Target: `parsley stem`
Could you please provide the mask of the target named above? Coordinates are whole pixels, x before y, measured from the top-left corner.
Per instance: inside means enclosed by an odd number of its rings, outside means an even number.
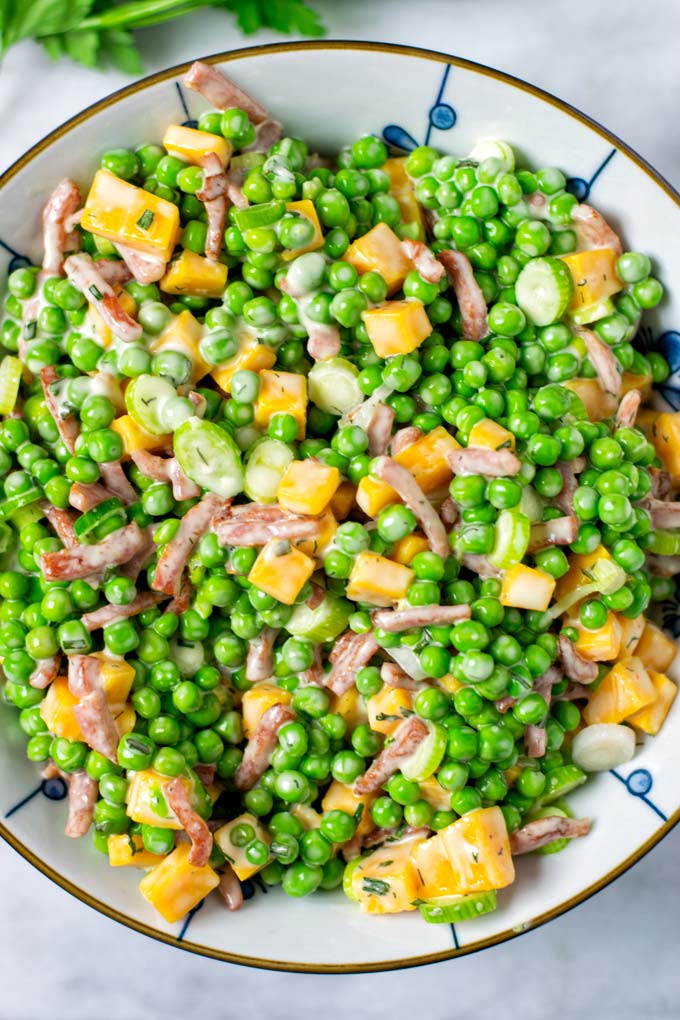
[[[182,15],[193,9],[205,5],[204,0],[130,0],[130,2],[122,4],[100,14],[85,18],[79,26],[80,30],[92,29],[123,28],[131,29],[153,24]]]

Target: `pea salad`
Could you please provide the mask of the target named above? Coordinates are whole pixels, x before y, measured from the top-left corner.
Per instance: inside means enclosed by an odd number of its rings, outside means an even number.
[[[230,911],[244,903],[241,883],[253,877],[296,898],[341,887],[358,908],[373,915],[418,910],[426,922],[458,922],[495,909],[497,892],[514,881],[516,855],[560,852],[590,831],[590,819],[574,817],[565,798],[594,772],[621,765],[660,730],[678,689],[669,675],[677,647],[647,615],[672,594],[680,558],[680,415],[651,408],[652,388],[670,372],[662,355],[638,342],[641,319],[664,295],[647,254],[629,251],[599,211],[573,197],[559,168],[521,169],[505,141],[482,140],[465,159],[421,146],[405,156],[368,134],[326,159],[288,135],[260,103],[210,65],[196,63],[184,79],[208,104],[195,127],[170,123],[162,140],[105,152],[92,180],[61,180],[43,210],[44,263],[13,270],[7,281],[0,368],[0,649],[6,701],[17,709],[29,760],[68,785],[67,837],[90,837],[111,866],[141,869],[140,893],[172,924],[216,890]]]

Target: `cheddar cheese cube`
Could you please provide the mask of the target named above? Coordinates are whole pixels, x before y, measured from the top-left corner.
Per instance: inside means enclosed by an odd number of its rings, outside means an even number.
[[[179,231],[179,211],[176,205],[120,179],[106,170],[99,170],[95,175],[86,201],[80,225],[92,233],[115,243],[121,243],[141,252],[157,256],[165,261],[169,261],[178,239]]]
[[[189,384],[194,385],[210,371],[211,367],[203,358],[200,351],[200,343],[203,333],[203,327],[189,310],[184,310],[170,322],[166,328],[150,345],[150,350],[153,355],[163,351],[176,351],[188,358],[192,365],[192,369]]]
[[[399,301],[389,301],[380,306],[367,310],[361,314],[371,343],[377,355],[382,358],[411,353],[432,333],[432,326],[422,303],[416,299],[408,299]]]
[[[399,688],[391,687],[387,684],[367,701],[368,721],[371,729],[389,736],[393,734],[400,724],[413,713],[413,692]]]
[[[67,678],[63,676],[58,676],[52,682],[48,688],[46,695],[40,706],[40,714],[48,729],[54,736],[79,741],[83,740],[82,732],[74,714],[73,709],[79,700],[70,691]]]
[[[248,825],[254,830],[255,834],[254,838],[262,841],[268,848],[270,844],[270,838],[268,832],[262,823],[253,815],[247,812],[231,820],[217,830],[214,835],[214,840],[224,854],[240,881],[244,881],[264,868],[269,861],[254,866],[246,857],[246,846],[237,845],[240,841],[236,836],[236,843],[232,839],[232,835],[236,827],[242,825]]]
[[[346,591],[347,597],[356,601],[365,602],[378,606],[389,606],[405,596],[414,576],[413,571],[404,566],[372,552],[364,551],[357,556],[353,565]]]
[[[499,807],[473,810],[415,847],[413,857],[420,881],[419,897],[427,900],[443,896],[480,892],[502,888],[514,882],[515,873],[505,820]]]
[[[443,788],[434,775],[427,779],[419,783],[420,794],[422,799],[424,800],[437,811],[451,811],[451,792]]]
[[[162,143],[168,153],[191,164],[201,166],[206,156],[210,153],[216,154],[225,169],[229,163],[233,150],[231,142],[221,136],[180,125],[172,124],[167,127]]]
[[[159,864],[146,874],[140,884],[140,892],[154,906],[167,922],[176,923],[190,911],[214,889],[219,885],[219,874],[209,865],[198,867],[189,863],[190,843],[181,843]]]
[[[177,816],[169,804],[165,792],[165,785],[169,782],[168,778],[163,776],[151,769],[146,769],[135,773],[130,783],[127,799],[127,813],[133,821],[168,829],[179,830],[183,827]]]
[[[631,619],[625,617],[621,614],[617,614],[617,618],[619,622],[621,630],[619,655],[624,658],[634,655],[638,655],[637,649],[641,637],[644,631],[646,620],[643,614]]]
[[[387,285],[387,295],[390,296],[402,287],[407,275],[413,268],[413,263],[406,255],[397,236],[387,224],[380,223],[354,241],[347,250],[343,259],[352,265],[360,275],[372,271],[380,274]]]
[[[418,232],[416,239],[425,240],[425,226],[423,210],[415,195],[414,185],[406,171],[406,163],[407,157],[397,157],[386,160],[381,169],[390,177],[390,187],[389,192],[397,201],[400,207],[401,219],[405,224],[415,224]]]
[[[574,294],[570,308],[575,311],[597,303],[621,291],[624,285],[618,276],[616,270],[617,253],[611,248],[599,248],[570,254],[562,257],[562,261],[566,264],[570,271],[574,282]]]
[[[515,435],[493,420],[487,418],[480,421],[474,425],[469,434],[469,446],[488,448],[494,450],[506,449],[515,450]]]
[[[597,379],[581,378],[574,378],[565,381],[561,384],[581,399],[585,407],[588,417],[592,421],[600,421],[611,416],[615,412],[618,402],[616,397],[604,391],[600,385]]]
[[[316,561],[284,539],[271,539],[261,550],[248,576],[249,581],[281,602],[287,605],[292,605],[306,582],[311,576],[316,568]]]
[[[606,662],[616,659],[622,651],[622,631],[619,619],[615,613],[608,611],[607,618],[602,627],[594,629],[584,628],[579,618],[571,618],[566,621],[567,625],[572,627],[578,631],[578,637],[575,643],[576,650],[586,659],[597,662]]]
[[[597,690],[592,694],[583,712],[583,718],[588,725],[599,723],[620,723],[655,700],[657,696],[657,691],[641,660],[633,656],[617,662],[603,679]]]
[[[570,568],[564,576],[558,580],[555,590],[555,600],[559,601],[579,587],[589,584],[593,580],[588,571],[597,563],[603,560],[611,561],[612,557],[607,548],[600,544],[593,552],[585,554],[574,554],[569,558]]]
[[[396,461],[411,472],[420,487],[427,496],[446,487],[454,476],[447,459],[447,454],[460,448],[460,443],[442,426],[437,426],[414,443],[406,447],[395,456]]]
[[[333,695],[331,701],[331,711],[344,719],[350,731],[367,722],[368,718],[366,704],[354,685],[340,695]]]
[[[171,434],[157,436],[150,433],[141,427],[128,413],[115,419],[111,423],[110,428],[121,436],[124,446],[124,457],[129,458],[133,451],[142,450],[152,452],[165,448],[171,441]]]
[[[255,405],[255,423],[261,430],[266,430],[273,416],[278,413],[286,413],[292,415],[298,423],[298,439],[304,439],[306,426],[307,392],[307,381],[305,376],[299,374],[265,369],[260,372],[260,389]]]
[[[109,835],[107,842],[109,862],[112,867],[124,867],[129,866],[141,868],[150,868],[164,861],[164,856],[151,853],[145,849],[141,835],[131,835],[127,833]]]
[[[293,460],[284,472],[277,489],[277,499],[280,506],[291,513],[315,516],[321,515],[327,507],[340,484],[340,473],[338,469],[310,458],[300,461]]]
[[[372,914],[389,914],[415,909],[415,901],[419,894],[419,882],[412,851],[422,843],[422,837],[412,836],[404,840],[384,846],[358,861],[352,873],[350,886],[352,897],[358,902],[362,912]]]
[[[429,544],[424,535],[417,533],[413,533],[406,536],[395,543],[391,554],[389,558],[408,567],[416,555],[429,549]]]
[[[335,810],[341,810],[357,819],[357,834],[362,835],[370,831],[374,824],[370,815],[370,806],[376,795],[370,793],[361,795],[354,793],[351,787],[334,779],[325,793],[321,803],[322,811],[326,813]]]
[[[344,521],[349,515],[355,502],[356,491],[356,487],[349,479],[341,482],[330,501],[329,507],[337,521]]]
[[[635,650],[635,655],[639,657],[648,670],[660,673],[665,673],[675,660],[678,650],[676,643],[660,628],[650,621],[646,621],[644,629]]]
[[[211,369],[210,374],[220,388],[228,395],[231,391],[231,383],[234,375],[238,370],[246,369],[260,374],[265,369],[270,369],[276,362],[276,352],[260,342],[252,335],[244,334],[239,340],[239,350],[232,358],[220,365]]]
[[[654,686],[656,693],[656,699],[648,705],[628,717],[627,721],[640,730],[649,735],[657,735],[660,730],[677,695],[678,689],[676,684],[663,674],[649,671],[649,676]]]
[[[323,558],[331,545],[339,525],[331,510],[327,510],[318,518],[319,532],[313,537],[296,542],[296,548],[307,555],[318,560]]]
[[[393,488],[379,479],[375,479],[366,474],[358,483],[356,497],[357,506],[368,516],[374,518],[387,506],[399,502],[399,497]]]
[[[160,289],[169,294],[185,294],[210,298],[221,298],[227,282],[228,268],[223,263],[206,258],[186,248],[178,258],[170,263],[166,272],[159,284]]]
[[[82,332],[86,335],[91,335],[93,339],[105,349],[109,348],[114,339],[114,334],[111,328],[103,318],[95,304],[88,304],[87,310],[82,328]],[[129,316],[134,316],[138,307],[134,299],[126,290],[121,290],[117,298],[121,307]],[[96,370],[87,374],[92,375],[96,374]]]
[[[541,611],[547,610],[555,589],[556,581],[543,571],[523,565],[518,563],[505,570],[502,581],[502,588],[500,598],[502,605],[511,607]]]
[[[261,718],[268,709],[278,704],[289,705],[292,699],[292,694],[273,683],[265,681],[255,685],[243,693],[241,708],[243,719],[243,727],[246,738],[250,738],[255,730]]]
[[[622,374],[621,392],[622,396],[633,389],[637,389],[641,394],[643,402],[649,400],[652,394],[653,379],[650,373],[633,373],[625,370]]]
[[[314,234],[311,241],[305,247],[294,249],[285,249],[281,252],[281,256],[284,261],[289,261],[304,253],[315,250],[323,246],[324,238],[316,209],[313,202],[309,198],[286,203],[287,212],[307,219],[314,228]]]
[[[659,414],[652,426],[651,439],[657,454],[664,468],[671,474],[674,479],[680,479],[680,412],[664,412]]]

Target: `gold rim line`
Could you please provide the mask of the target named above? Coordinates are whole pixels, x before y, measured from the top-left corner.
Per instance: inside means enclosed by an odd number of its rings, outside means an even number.
[[[359,964],[293,963],[241,955],[183,940],[128,916],[86,892],[61,875],[26,846],[0,822],[0,837],[39,871],[75,898],[128,928],[161,942],[209,958],[260,969],[299,973],[341,974],[378,972],[410,968],[454,959],[503,943],[527,931],[532,931],[572,909],[603,889],[635,864],[663,839],[680,820],[680,807],[676,812],[639,847],[612,870],[564,902],[530,920],[520,929],[507,929],[494,935],[450,950],[398,959]],[[613,133],[579,110],[546,91],[510,74],[470,60],[421,47],[348,40],[277,43],[243,48],[201,57],[206,63],[219,64],[250,57],[309,50],[358,51],[378,52],[447,64],[490,78],[534,96],[587,127],[623,153],[680,207],[680,194],[651,164]],[[154,85],[173,79],[188,69],[192,61],[186,61],[145,77],[98,100],[47,134],[11,165],[0,177],[0,191],[36,157],[54,143],[91,118],[121,101]]]

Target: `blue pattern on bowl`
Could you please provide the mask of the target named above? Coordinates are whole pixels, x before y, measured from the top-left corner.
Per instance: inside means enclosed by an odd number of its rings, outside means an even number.
[[[455,126],[457,119],[456,110],[449,104],[442,101],[448,78],[452,65],[446,65],[435,100],[428,112],[427,127],[423,143],[425,145],[429,144],[433,128],[443,131],[449,130]],[[411,151],[420,145],[407,130],[396,124],[389,124],[382,130],[382,137],[390,146],[407,151]]]

